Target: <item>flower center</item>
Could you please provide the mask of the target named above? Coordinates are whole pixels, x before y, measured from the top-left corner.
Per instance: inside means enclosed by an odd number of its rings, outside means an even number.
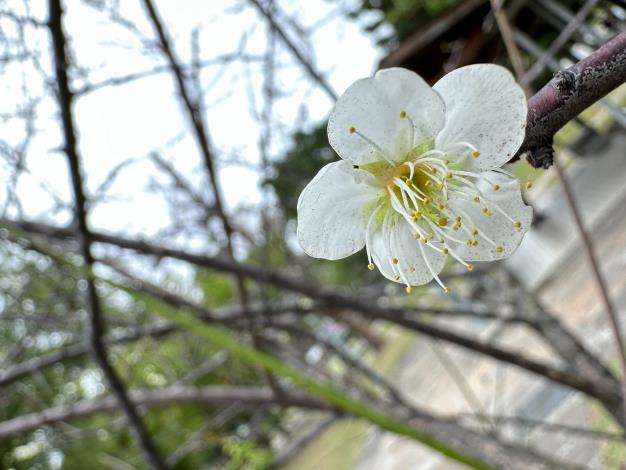
[[[473,265],[466,262],[457,252],[459,245],[474,247],[484,243],[495,253],[504,253],[504,247],[478,228],[479,217],[491,217],[495,212],[507,219],[517,231],[521,229],[521,223],[514,220],[494,201],[493,194],[500,190],[500,184],[490,182],[491,187],[489,193],[479,187],[479,180],[488,181],[484,175],[468,169],[467,159],[478,158],[481,152],[469,142],[459,142],[443,151],[432,148],[432,143],[423,143],[414,147],[415,124],[404,110],[398,115],[410,125],[410,150],[408,154],[398,159],[387,153],[377,144],[352,126],[349,131],[369,144],[381,157],[381,161],[360,166],[360,168],[373,174],[385,189],[385,193],[370,216],[366,229],[366,247],[370,269],[375,269],[371,255],[371,241],[376,231],[381,230],[390,257],[387,261],[397,280],[407,284],[407,292],[412,291],[408,273],[415,271],[415,267],[404,261],[397,239],[397,228],[402,219],[407,223],[418,245],[427,269],[444,290],[448,290],[430,264],[426,249],[446,255],[450,255],[469,270],[473,270]],[[494,170],[507,178],[516,179],[513,175],[499,168]],[[469,201],[481,210],[469,209],[459,201]]]

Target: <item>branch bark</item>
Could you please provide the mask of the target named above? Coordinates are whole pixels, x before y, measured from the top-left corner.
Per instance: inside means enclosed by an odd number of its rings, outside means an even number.
[[[553,164],[553,137],[558,130],[588,107],[606,95],[626,81],[626,32],[622,32],[584,59],[565,70],[556,73],[554,78],[528,100],[528,114],[525,140],[514,158],[519,158],[523,153],[528,153],[528,160],[534,167],[547,169]]]

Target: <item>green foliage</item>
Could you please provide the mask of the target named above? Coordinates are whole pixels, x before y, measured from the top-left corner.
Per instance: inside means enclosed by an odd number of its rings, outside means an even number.
[[[272,460],[272,453],[255,445],[252,441],[242,439],[235,437],[230,437],[225,440],[222,448],[224,452],[230,459],[225,468],[228,470],[262,470],[269,467]]]
[[[395,34],[383,36],[378,42],[382,45],[390,45],[396,41],[404,39],[431,22],[441,14],[458,4],[462,0],[363,0],[358,8],[352,12],[352,16],[358,16],[367,11],[379,11],[383,14],[381,18],[367,25],[366,30],[377,34],[383,25],[391,25]]]
[[[208,307],[219,307],[229,304],[233,299],[233,280],[231,276],[204,270],[197,270],[195,278],[195,284],[201,289],[203,296],[203,303]]]

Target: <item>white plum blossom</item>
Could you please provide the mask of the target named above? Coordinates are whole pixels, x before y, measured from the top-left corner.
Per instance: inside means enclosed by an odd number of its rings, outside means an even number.
[[[312,257],[334,260],[346,257],[366,247],[369,269],[377,269],[388,279],[405,284],[409,293],[412,286],[425,284],[434,279],[447,291],[439,276],[448,255],[471,270],[473,261],[490,261],[510,257],[531,224],[532,210],[522,200],[519,181],[510,173],[500,168],[515,154],[524,140],[527,109],[524,93],[506,69],[492,64],[477,64],[456,69],[445,76],[431,88],[420,76],[406,69],[396,68],[379,71],[374,77],[358,80],[339,98],[329,118],[328,129],[329,141],[342,160],[325,165],[299,196],[297,236],[302,249]]]

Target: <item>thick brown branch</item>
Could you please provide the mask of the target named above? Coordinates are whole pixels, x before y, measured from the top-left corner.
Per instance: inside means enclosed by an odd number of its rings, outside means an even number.
[[[547,168],[552,165],[553,159],[552,143],[554,134],[577,115],[626,81],[626,32],[622,32],[583,60],[556,74],[554,78],[533,96],[528,100],[528,111],[526,137],[516,156],[520,157],[523,153],[528,152],[528,160],[533,166]]]

